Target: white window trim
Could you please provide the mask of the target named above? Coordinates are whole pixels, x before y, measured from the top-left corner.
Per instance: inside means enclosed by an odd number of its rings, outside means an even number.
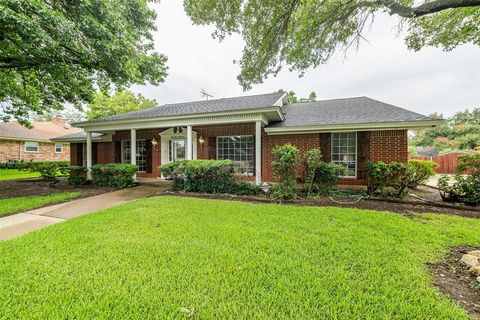
[[[218,160],[218,151],[219,147],[218,138],[222,138],[239,137],[252,137],[253,139],[253,144],[256,144],[255,143],[255,135],[226,135],[222,136],[216,136],[216,159],[214,160]],[[254,172],[256,172],[255,163],[255,159],[253,159],[253,173],[249,173],[248,176],[255,176]],[[253,155],[255,155],[255,146],[253,145],[252,152],[253,150]]]
[[[331,161],[329,162],[336,163],[334,162],[333,161],[333,134],[335,133],[339,134],[346,133],[355,133],[355,175],[353,176],[341,176],[341,178],[348,179],[357,179],[358,169],[358,139],[357,132],[355,131],[350,131],[348,132],[332,132],[330,136],[331,142],[330,140],[331,146],[331,151],[330,149],[331,155]]]
[[[123,162],[124,158],[124,145],[125,141],[132,141],[129,139],[124,139],[126,140],[121,140],[121,163],[126,163],[128,162]],[[147,139],[136,139],[137,143],[136,144],[137,147],[139,145],[138,141],[143,140],[145,141],[145,146],[147,142]],[[136,171],[139,173],[146,173],[146,171]],[[138,165],[137,163],[137,167],[138,169]],[[127,163],[131,163],[131,160],[130,162]],[[130,146],[131,148],[131,145]]]
[[[63,153],[63,144],[61,143],[55,143],[55,153]],[[57,151],[57,145],[60,145],[60,151]]]
[[[40,146],[39,142],[33,141],[25,141],[24,146],[24,152],[31,153],[39,153],[40,149]],[[35,151],[31,151],[27,150],[27,145],[28,143],[32,143],[36,144],[37,148],[37,150]]]

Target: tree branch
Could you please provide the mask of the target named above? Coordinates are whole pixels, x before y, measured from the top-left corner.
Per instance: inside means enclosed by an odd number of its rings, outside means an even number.
[[[448,9],[453,8],[459,8],[480,6],[480,0],[438,0],[424,3],[416,7],[410,7],[402,4],[393,0],[377,0],[376,3],[386,7],[390,10],[391,15],[395,14],[405,18],[411,18],[423,16],[431,14]],[[365,7],[368,3],[364,3]]]

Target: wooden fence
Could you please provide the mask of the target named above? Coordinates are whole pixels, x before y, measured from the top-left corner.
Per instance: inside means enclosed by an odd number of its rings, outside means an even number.
[[[451,153],[429,157],[427,156],[418,156],[410,157],[410,159],[431,160],[439,164],[435,170],[437,173],[448,174],[454,174],[457,166],[458,166],[459,162],[458,158],[464,154],[462,153]]]

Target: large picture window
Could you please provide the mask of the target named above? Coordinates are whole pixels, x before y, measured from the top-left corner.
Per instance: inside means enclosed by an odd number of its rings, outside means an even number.
[[[39,152],[39,144],[38,142],[30,141],[26,141],[25,144],[25,152]]]
[[[345,176],[350,177],[356,177],[357,165],[357,136],[356,132],[350,132],[346,133],[332,133],[332,162],[342,164],[346,167],[346,171]]]
[[[254,174],[254,145],[253,136],[222,136],[217,138],[217,160],[231,160],[233,161],[236,172],[241,173]]]
[[[142,171],[142,172],[146,171],[146,140],[136,140],[136,164],[138,168],[138,171]],[[131,140],[122,140],[121,143],[122,149],[121,155],[122,159],[122,163],[131,163]]]

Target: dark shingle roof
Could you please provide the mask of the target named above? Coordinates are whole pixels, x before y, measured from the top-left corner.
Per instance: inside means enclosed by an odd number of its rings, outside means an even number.
[[[366,97],[356,97],[354,98],[348,98],[301,103],[287,104],[282,107],[282,110],[285,115],[285,121],[273,123],[267,127],[281,127],[304,126],[325,125],[350,124],[388,122],[405,121],[436,120],[432,118],[398,107],[376,100]]]
[[[108,117],[98,118],[88,122],[98,122],[118,120],[124,120],[148,118],[173,116],[195,114],[209,113],[227,111],[245,110],[269,107],[273,106],[285,93],[270,93],[268,94],[263,94],[247,96],[228,98],[208,100],[180,103],[168,104],[152,108],[146,109]]]
[[[60,141],[74,139],[86,139],[86,132],[82,130],[78,132],[66,135],[56,137],[51,139],[52,140],[56,140]],[[92,132],[92,138],[97,138],[102,136],[105,134]]]

